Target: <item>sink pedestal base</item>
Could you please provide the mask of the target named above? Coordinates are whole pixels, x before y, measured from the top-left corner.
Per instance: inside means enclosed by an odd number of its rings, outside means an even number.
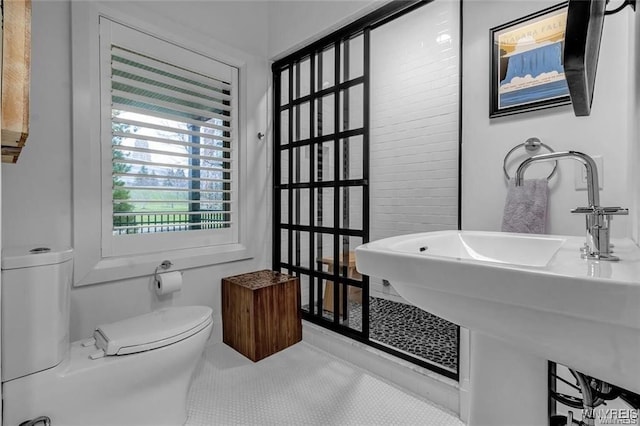
[[[472,330],[470,337],[471,355],[470,373],[471,383],[469,426],[490,426],[547,425],[548,421],[547,360],[526,352],[503,341]]]

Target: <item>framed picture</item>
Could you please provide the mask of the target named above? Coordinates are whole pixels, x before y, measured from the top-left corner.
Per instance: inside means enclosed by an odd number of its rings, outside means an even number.
[[[490,118],[547,108],[571,103],[563,65],[563,53],[567,11],[567,3],[565,2],[491,29],[490,28],[491,54]]]

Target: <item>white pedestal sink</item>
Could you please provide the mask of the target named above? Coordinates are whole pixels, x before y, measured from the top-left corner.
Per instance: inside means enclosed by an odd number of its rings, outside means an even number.
[[[581,259],[579,250],[584,243],[584,237],[553,236],[464,231],[443,231],[401,236],[369,243],[356,248],[356,266],[361,273],[389,280],[400,295],[417,306],[467,328],[504,340],[533,355],[554,361],[640,394],[640,249],[630,240],[614,240],[614,253],[621,258],[618,263]]]

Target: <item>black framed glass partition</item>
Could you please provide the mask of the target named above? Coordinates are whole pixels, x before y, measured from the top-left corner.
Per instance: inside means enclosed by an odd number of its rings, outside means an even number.
[[[272,67],[274,96],[273,199],[273,269],[300,277],[302,318],[455,379],[458,378],[458,327],[412,306],[376,297],[371,292],[370,277],[359,274],[355,266],[354,248],[370,240],[371,224],[371,125],[370,121],[371,65],[371,35],[373,30],[428,3],[410,1],[391,3],[332,34],[274,63]],[[416,318],[416,325],[429,334],[433,326],[422,324],[423,319],[444,329],[452,345],[447,350],[452,353],[445,365],[395,347],[374,333],[387,330],[387,324],[379,324],[382,314],[388,319]]]
[[[313,52],[284,64],[273,66],[276,98],[276,152],[274,156],[275,181],[274,196],[275,227],[279,230],[274,237],[274,253],[281,254],[273,266],[298,275],[302,281],[303,297],[302,303],[305,317],[332,323],[366,339],[368,311],[361,301],[368,298],[367,277],[360,276],[355,269],[354,248],[368,240],[368,143],[366,99],[367,88],[365,47],[368,42],[368,31],[363,31],[320,47]]]

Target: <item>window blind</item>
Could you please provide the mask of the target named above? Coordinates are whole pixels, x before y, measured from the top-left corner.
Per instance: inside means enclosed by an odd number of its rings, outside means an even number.
[[[115,45],[111,45],[111,122],[113,225],[113,234],[118,235],[226,228],[230,227],[235,198],[232,189],[232,179],[234,168],[233,154],[235,137],[232,124],[236,119],[232,94],[236,93],[230,81],[225,81]]]

